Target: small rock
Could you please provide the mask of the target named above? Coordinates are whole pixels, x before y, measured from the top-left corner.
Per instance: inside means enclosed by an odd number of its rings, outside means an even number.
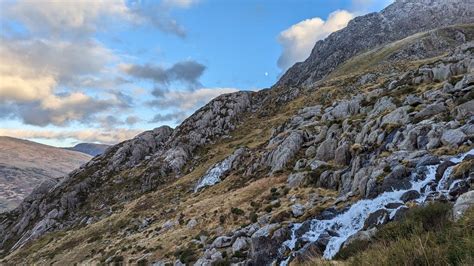
[[[186,264],[182,263],[179,259],[175,261],[174,266],[186,266]]]
[[[437,168],[435,176],[436,181],[437,181],[441,180],[444,174],[447,169],[448,168],[455,165],[456,164],[448,160],[440,164]]]
[[[170,220],[166,221],[163,225],[162,224],[161,231],[165,231],[168,230],[176,225],[178,223],[174,220]]]
[[[192,220],[191,218],[187,224],[187,227],[190,229],[194,228],[198,223],[196,219],[193,218]]]
[[[445,145],[457,146],[463,143],[467,138],[467,136],[459,129],[451,129],[453,130],[448,130],[443,133],[441,138],[441,142]]]
[[[380,209],[370,214],[365,221],[363,229],[365,229],[363,230],[371,228],[387,223],[389,220],[389,213],[388,211],[384,209]]]
[[[218,237],[217,237],[212,244],[211,247],[218,248],[222,248],[231,246],[232,242],[232,237],[222,236]]]
[[[315,171],[316,170],[319,168],[320,168],[324,167],[328,165],[326,162],[318,160],[313,160],[310,164],[310,166],[311,170]]]
[[[448,193],[451,197],[456,198],[460,195],[467,192],[469,190],[470,186],[466,181],[462,180],[459,180],[454,183],[453,183],[449,189],[449,193]]]
[[[299,217],[303,215],[305,210],[304,206],[301,204],[295,204],[291,206],[291,210],[294,217]]]
[[[378,231],[375,227],[368,230],[362,231],[357,232],[357,233],[351,236],[344,242],[343,247],[344,248],[345,248],[349,245],[355,241],[370,241],[376,233]]]
[[[459,220],[470,207],[474,205],[474,191],[470,191],[465,193],[458,197],[453,207],[453,216],[455,221]]]
[[[248,239],[244,237],[240,237],[236,239],[232,246],[232,250],[234,254],[235,253],[244,250],[248,248],[248,243],[249,245]]]
[[[403,106],[396,109],[383,117],[381,125],[382,126],[389,124],[403,125],[408,123],[409,121],[408,111],[410,107],[408,106]]]
[[[320,220],[328,220],[332,219],[336,216],[336,212],[335,209],[331,208],[329,208],[320,213],[317,218]]]
[[[252,236],[252,238],[256,238],[264,236],[269,236],[270,232],[275,229],[280,225],[276,223],[272,224],[269,224],[261,228],[255,232]]]
[[[470,100],[469,102],[464,103],[460,105],[456,108],[456,118],[457,120],[461,120],[472,116],[474,115],[474,100]]]
[[[287,180],[288,186],[288,187],[293,188],[300,186],[302,183],[303,185],[304,180],[306,176],[306,173],[293,173],[289,175]]]
[[[415,95],[410,94],[410,95],[407,96],[405,100],[404,104],[409,104],[407,105],[415,106],[419,104],[423,103],[422,99]]]
[[[280,205],[280,201],[281,200],[277,199],[270,202],[271,207],[272,206],[275,206]]]
[[[416,166],[417,168],[420,167],[430,165],[435,165],[440,163],[440,162],[439,158],[433,155],[425,155],[417,162]]]
[[[447,107],[442,103],[435,103],[430,105],[429,105],[415,115],[415,119],[417,119],[420,121],[423,119],[425,119],[433,116],[446,111],[447,109]]]
[[[399,221],[403,219],[406,213],[409,209],[409,208],[405,206],[400,206],[395,212],[395,213],[392,218],[393,221]]]
[[[313,158],[316,154],[316,152],[317,150],[315,146],[311,146],[307,148],[305,152],[305,156],[308,158]]]
[[[351,159],[350,147],[349,146],[347,143],[344,143],[344,144],[338,147],[335,152],[335,162],[340,165],[347,165],[350,163]]]
[[[410,190],[410,191],[405,192],[401,197],[400,199],[404,202],[406,202],[414,200],[420,197],[420,193],[418,191],[414,190]]]
[[[395,209],[403,205],[403,203],[389,203],[385,205],[385,208],[390,209]]]
[[[298,160],[295,164],[294,169],[295,171],[299,171],[304,170],[304,169],[306,166],[307,160],[305,159],[302,159]]]
[[[337,147],[337,141],[334,139],[327,139],[321,143],[318,148],[316,153],[316,157],[318,160],[327,161],[334,159],[335,155],[335,151]]]

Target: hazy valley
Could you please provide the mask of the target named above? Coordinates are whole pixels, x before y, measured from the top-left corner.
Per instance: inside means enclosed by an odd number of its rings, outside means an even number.
[[[92,157],[83,153],[69,151],[58,148],[24,140],[7,137],[0,137],[0,211],[10,210],[18,205],[33,189],[46,180],[60,178],[66,175],[71,171],[90,160]]]

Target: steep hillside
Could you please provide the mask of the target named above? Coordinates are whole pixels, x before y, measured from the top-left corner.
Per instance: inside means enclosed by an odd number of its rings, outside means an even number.
[[[308,58],[303,62],[296,64],[287,71],[275,86],[295,87],[300,86],[309,86],[327,75],[345,61],[356,55],[369,50],[404,38],[417,33],[455,24],[466,24],[474,22],[474,2],[462,0],[397,0],[381,12],[377,13],[372,13],[353,19],[346,28],[332,34],[325,39],[317,42]]]
[[[364,237],[370,239],[383,224],[402,219],[409,209],[430,202],[442,201],[454,206],[454,218],[459,219],[472,203],[474,140],[474,24],[452,25],[465,18],[446,16],[442,20],[446,27],[406,36],[339,62],[336,69],[310,86],[279,86],[257,92],[240,92],[219,96],[193,114],[175,129],[164,126],[144,133],[110,148],[59,182],[43,183],[16,210],[0,215],[0,249],[4,264],[106,264],[203,265],[268,265],[274,263],[282,265],[334,258],[339,250]],[[417,3],[410,12],[430,10],[430,16],[450,14],[466,15],[465,5],[452,6],[449,12],[431,8],[429,4],[436,1],[400,1],[388,8],[388,12],[399,4]],[[455,262],[470,263],[469,256],[460,254]],[[349,38],[352,32],[348,31],[342,37]]]
[[[61,149],[29,141],[7,137],[0,137],[0,212],[14,208],[43,181],[61,177],[88,161],[91,157],[85,154]]]
[[[92,156],[96,156],[102,154],[109,146],[110,145],[91,143],[80,143],[72,147],[65,148],[65,149],[84,153]]]

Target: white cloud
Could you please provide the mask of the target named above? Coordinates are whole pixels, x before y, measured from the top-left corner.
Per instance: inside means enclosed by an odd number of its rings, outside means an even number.
[[[0,43],[0,68],[0,97],[4,100],[14,100],[23,101],[40,100],[54,93],[56,86],[61,84],[71,85],[75,83],[79,83],[80,78],[86,75],[92,74],[96,75],[101,73],[107,64],[113,62],[116,58],[111,51],[96,42],[72,42],[56,40],[32,39],[34,40],[2,40]]]
[[[96,0],[92,1],[88,0],[60,1],[44,1],[40,2],[32,0],[20,0],[7,7],[5,14],[14,19],[22,21],[28,28],[36,33],[53,34],[81,34],[96,31],[99,24],[98,21],[105,17],[114,17],[124,19],[131,19],[132,17],[125,2],[121,0]]]
[[[98,128],[91,130],[69,131],[60,132],[43,130],[35,131],[18,130],[9,134],[16,137],[61,139],[70,138],[86,141],[97,141],[111,143],[130,138],[143,130],[130,130],[120,129],[112,131],[104,125],[113,123],[115,118],[116,126],[135,125],[143,121],[129,112],[134,102],[133,96],[137,98],[140,91],[132,92],[133,87],[121,86],[129,82],[123,78],[117,66],[125,62],[129,57],[107,47],[96,39],[96,32],[109,32],[113,27],[150,25],[161,31],[184,37],[186,33],[183,27],[172,18],[172,10],[190,8],[197,0],[130,1],[126,0],[106,0],[42,1],[26,0],[4,1],[0,0],[1,8],[0,24],[6,25],[0,35],[0,118],[18,120],[23,123],[42,127],[52,125],[64,127],[68,125],[76,126],[82,124]]]
[[[235,92],[239,89],[231,88],[202,88],[192,91],[168,91],[164,93],[164,95],[153,101],[151,103],[160,107],[174,107],[179,109],[182,111],[189,111],[194,110],[206,104],[211,100],[216,97],[222,94]]]
[[[2,14],[3,18],[22,23],[31,33],[40,36],[56,37],[81,38],[85,36],[91,36],[95,32],[110,26],[119,25],[122,21],[127,25],[146,24],[151,25],[164,32],[174,34],[180,37],[186,37],[186,30],[171,15],[172,10],[189,8],[199,0],[173,0],[151,1],[102,0],[35,1],[36,0],[19,0],[17,1],[6,1],[2,2]]]
[[[83,142],[97,142],[107,144],[114,144],[132,138],[145,130],[140,129],[128,129],[118,128],[108,131],[94,129],[78,130],[70,131],[36,130],[14,129],[4,129],[0,128],[0,136],[8,136],[25,139],[53,139],[57,140],[74,139]]]
[[[155,115],[148,123],[156,123],[171,122],[174,124],[179,124],[194,111],[203,106],[220,95],[239,91],[238,89],[232,88],[201,88],[193,91],[176,91],[168,90],[159,95],[154,94],[156,99],[148,102],[148,104],[161,110],[166,109],[171,112],[165,113],[161,112]]]
[[[86,120],[101,112],[109,109],[114,106],[119,107],[125,107],[126,103],[113,94],[106,98],[92,97],[81,91],[75,91],[75,86],[83,82],[83,78],[92,75],[100,77],[108,64],[113,63],[116,59],[112,52],[98,43],[93,41],[81,42],[73,42],[57,40],[33,39],[29,40],[15,39],[1,39],[0,46],[0,97],[0,103],[5,105],[9,103],[12,108],[7,108],[13,116],[18,117],[27,124],[45,126],[49,124],[64,125],[72,121],[90,122]]]
[[[326,21],[318,17],[313,18],[302,21],[281,32],[278,37],[278,41],[283,49],[282,53],[279,58],[277,64],[282,70],[286,70],[295,63],[305,60],[310,54],[312,49],[317,41],[326,38],[331,33],[345,27],[352,18],[354,18],[354,14],[344,10],[338,10],[329,15]]]
[[[200,0],[165,0],[163,1],[164,5],[171,7],[188,8],[197,3]]]

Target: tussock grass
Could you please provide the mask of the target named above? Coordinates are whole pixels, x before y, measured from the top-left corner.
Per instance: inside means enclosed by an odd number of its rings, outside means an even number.
[[[451,209],[450,203],[433,203],[423,207],[415,207],[408,211],[404,219],[400,221],[390,223],[381,228],[371,242],[363,241],[355,241],[338,253],[336,258],[348,265],[472,265],[474,261],[474,209],[469,210],[464,218],[457,222],[450,221]]]

